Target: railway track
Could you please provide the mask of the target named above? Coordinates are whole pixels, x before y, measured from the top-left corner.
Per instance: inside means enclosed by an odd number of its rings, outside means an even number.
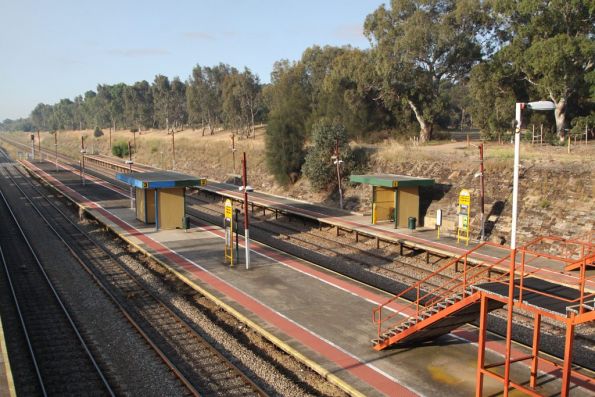
[[[123,266],[120,261],[71,220],[69,216],[56,206],[44,191],[36,186],[17,169],[13,168],[10,178],[37,213],[63,242],[78,261],[112,300],[133,326],[177,377],[191,395],[219,395],[240,396],[265,395],[267,394],[236,366],[212,346],[189,324],[184,320],[166,303],[146,288],[140,280]],[[38,205],[40,200],[44,200],[45,206]]]
[[[4,194],[0,191],[0,211],[3,221],[0,230],[0,254],[4,276],[8,285],[29,355],[29,357],[10,358],[14,372],[21,370],[34,374],[33,378],[21,385],[20,392],[25,395],[84,395],[92,391],[97,395],[115,395],[111,386],[84,339],[67,306],[62,300],[58,291],[59,287],[51,281],[44,269],[44,265],[40,260]]]
[[[398,254],[390,249],[376,252],[370,247],[350,241],[342,241],[338,238],[328,236],[315,225],[309,231],[290,226],[286,219],[282,218],[280,223],[265,218],[251,224],[251,228],[259,229],[261,233],[252,233],[252,238],[263,243],[325,267],[329,267],[328,261],[329,257],[335,258],[335,263],[330,269],[391,293],[396,293],[433,271],[432,265],[418,259],[410,263],[397,259]],[[199,224],[209,223],[217,225],[221,224],[221,211],[219,203],[198,198],[194,194],[189,196],[189,204],[195,203],[200,209],[188,207],[188,214]],[[95,168],[93,175],[125,190],[128,187],[113,179],[113,175],[106,175],[106,170]],[[547,320],[542,323],[543,330],[549,332],[554,337],[563,335],[563,331],[557,323],[551,323]],[[501,322],[504,317],[496,311],[490,315],[494,318],[500,317],[500,323],[491,327],[491,331],[501,335],[504,335],[505,323]],[[533,323],[528,316],[519,312],[516,316],[521,327],[529,331]],[[577,342],[589,346],[593,341],[591,332],[584,335],[577,335]],[[347,262],[353,268],[364,269],[363,276],[361,271],[348,271],[349,266],[344,266]],[[526,345],[530,345],[530,339],[526,337],[518,341]],[[562,355],[554,348],[548,351],[555,356]],[[588,358],[585,362],[587,368],[593,368]],[[114,174],[114,170],[109,170],[108,174]],[[270,238],[271,234],[279,237]],[[451,274],[443,276],[448,279]],[[251,218],[259,219],[252,214]],[[528,331],[521,331],[529,335]]]

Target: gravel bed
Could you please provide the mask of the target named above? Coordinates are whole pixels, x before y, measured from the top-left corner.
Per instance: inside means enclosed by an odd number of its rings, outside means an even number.
[[[129,270],[143,280],[144,284],[174,308],[176,312],[210,343],[242,370],[249,374],[258,385],[272,395],[299,396],[344,396],[343,392],[300,363],[277,348],[203,296],[199,294],[157,263],[128,247],[119,238],[98,230],[94,222],[88,222],[86,228],[92,233],[94,238],[103,244],[119,257]]]
[[[151,396],[184,395],[184,389],[141,338],[134,331],[105,294],[99,290],[90,277],[71,256],[62,243],[29,206],[19,205],[14,208],[16,215],[23,221],[23,229],[30,238],[50,278],[55,281],[59,292],[83,332],[83,336],[90,346],[99,364],[107,374],[108,380],[118,394],[133,396]]]

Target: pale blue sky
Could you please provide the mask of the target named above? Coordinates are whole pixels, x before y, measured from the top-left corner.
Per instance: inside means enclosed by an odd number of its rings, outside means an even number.
[[[381,4],[383,0],[263,0],[177,1],[77,0],[0,0],[0,119],[26,117],[38,102],[55,103],[61,98],[71,98],[95,87],[99,83],[131,83],[143,79],[151,81],[157,73],[186,80],[195,64],[212,65],[223,62],[239,68],[246,66],[267,83],[274,61],[285,58],[296,61],[307,47],[314,45],[350,45],[361,48],[370,46],[362,33],[364,18]]]

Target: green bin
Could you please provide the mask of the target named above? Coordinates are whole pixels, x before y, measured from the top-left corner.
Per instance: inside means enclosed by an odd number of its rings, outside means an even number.
[[[416,227],[416,218],[414,217],[408,217],[408,229],[414,230]]]

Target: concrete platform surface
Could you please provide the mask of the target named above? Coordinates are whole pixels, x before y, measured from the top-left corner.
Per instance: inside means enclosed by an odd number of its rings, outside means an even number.
[[[371,320],[372,309],[391,296],[342,276],[257,243],[252,244],[251,268],[247,271],[242,265],[231,268],[223,262],[223,230],[207,224],[194,227],[187,232],[176,230],[159,231],[136,220],[125,191],[109,186],[103,186],[91,175],[86,187],[82,187],[77,175],[67,172],[55,173],[51,164],[22,162],[33,172],[50,183],[127,241],[162,263],[199,292],[209,297],[284,350],[305,363],[351,394],[372,396],[381,395],[469,396],[475,393],[477,331],[473,327],[465,326],[430,343],[419,346],[375,352],[369,341],[377,335]],[[549,396],[560,390],[560,373],[554,365],[545,363],[541,366],[540,387]],[[573,373],[573,396],[586,396],[595,394],[595,384],[590,376]],[[487,363],[501,361],[504,350],[504,341],[491,336],[488,345]],[[514,381],[523,382],[529,380],[529,367],[520,362],[512,365]],[[499,395],[502,390],[502,384],[486,378],[484,388],[485,395]],[[516,345],[514,357],[527,354],[527,349]],[[389,308],[397,313],[406,306],[396,303]],[[242,248],[239,263],[244,264]]]

